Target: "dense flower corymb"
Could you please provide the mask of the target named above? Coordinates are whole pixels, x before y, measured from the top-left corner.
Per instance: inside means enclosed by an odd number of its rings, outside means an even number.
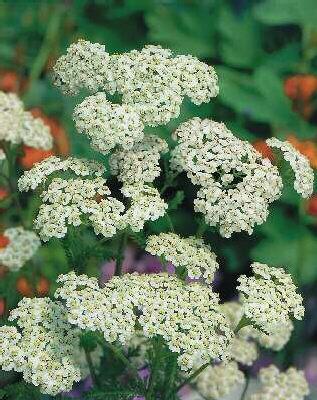
[[[295,175],[294,187],[297,192],[305,198],[309,197],[313,192],[314,174],[313,170],[310,166],[309,160],[297,150],[294,147],[291,143],[287,142],[283,142],[276,138],[271,138],[266,141],[269,146],[273,148],[280,149],[283,154],[285,160],[289,162],[292,169]]]
[[[84,159],[80,159],[69,157],[63,160],[56,156],[52,156],[36,164],[32,169],[24,172],[24,174],[19,178],[18,185],[20,191],[27,191],[36,189],[41,184],[45,183],[49,176],[56,172],[61,172],[70,171],[79,176],[91,176],[89,175],[101,176],[105,171],[105,167],[95,161]]]
[[[219,266],[216,260],[216,255],[211,250],[209,246],[205,244],[202,240],[194,237],[182,238],[174,233],[160,233],[162,234],[150,236],[147,241],[146,251],[163,258],[167,261],[171,262],[175,267],[185,267],[187,271],[188,277],[196,279],[203,277],[207,283],[211,283],[213,280],[215,272]]]
[[[53,144],[53,139],[49,128],[45,125],[41,119],[33,117],[31,113],[24,110],[23,104],[15,94],[11,93],[5,93],[0,91],[0,140],[8,141],[14,144],[23,144],[37,149],[48,150],[52,148]]]
[[[116,92],[122,96],[122,105],[129,105],[138,113],[143,123],[147,125],[155,126],[168,123],[172,118],[178,117],[183,99],[186,95],[196,104],[209,101],[213,97],[217,96],[219,90],[216,73],[212,67],[189,55],[176,56],[169,50],[153,45],[145,46],[141,51],[135,50],[126,53],[110,55],[105,51],[105,47],[97,43],[93,44],[87,41],[80,40],[69,47],[67,54],[60,57],[54,68],[56,85],[61,87],[65,94],[76,94],[82,87],[94,93],[100,89],[111,94]]]
[[[160,174],[161,170],[159,164],[161,153],[165,153],[168,149],[167,143],[162,139],[154,135],[146,135],[141,142],[136,143],[130,150],[118,149],[111,155],[109,161],[112,173],[117,176],[120,181],[130,184],[144,182],[149,183],[153,182]]]
[[[218,365],[212,366],[208,366],[198,377],[196,382],[198,391],[207,399],[214,400],[219,400],[223,398],[229,394],[238,387],[242,386],[245,382],[245,378],[243,372],[239,370],[238,364],[235,362],[230,362],[228,363],[222,363]]]
[[[75,329],[67,321],[65,311],[61,305],[46,298],[40,299],[36,298],[32,299],[24,298],[19,304],[17,308],[11,312],[9,319],[17,322],[18,328],[3,325],[0,329],[0,363],[2,368],[7,371],[14,370],[22,373],[25,381],[40,387],[41,392],[46,394],[55,395],[61,392],[71,390],[73,383],[81,380],[80,365],[75,363],[75,356],[78,352],[80,331]]]
[[[238,278],[239,284],[238,289],[241,294],[241,300],[245,316],[252,321],[255,326],[268,334],[274,334],[279,328],[281,324],[287,324],[292,316],[297,319],[302,319],[304,312],[304,308],[302,304],[302,296],[296,292],[296,287],[292,281],[292,277],[281,268],[270,267],[264,264],[256,263],[252,263],[252,269],[255,275],[251,277],[241,276]]]
[[[107,283],[103,288],[99,288],[96,278],[88,278],[84,275],[78,276],[72,273],[58,277],[63,286],[56,291],[56,297],[63,300],[68,310],[68,321],[82,329],[102,332],[108,342],[120,341],[124,346],[136,332],[136,321],[142,329],[144,336],[151,338],[158,335],[163,337],[171,351],[179,353],[178,362],[182,370],[188,370],[197,365],[201,365],[215,358],[225,358],[227,354],[227,347],[232,337],[232,332],[228,325],[228,321],[220,311],[218,301],[218,296],[208,288],[197,284],[186,285],[176,278],[164,273],[155,275],[147,275],[127,274],[121,277],[115,277]]]
[[[68,179],[54,178],[46,190],[42,192],[41,197],[44,203],[40,206],[38,215],[34,222],[35,229],[38,229],[42,240],[46,241],[53,237],[61,238],[65,236],[69,225],[76,227],[82,224],[85,220],[89,219],[97,235],[101,233],[106,237],[110,237],[114,235],[118,229],[122,229],[124,225],[122,214],[124,210],[124,205],[119,201],[110,196],[110,191],[106,185],[106,181],[100,177],[92,179]],[[98,195],[101,199],[97,201]]]
[[[308,383],[307,382],[302,371],[299,371],[294,368],[290,368],[284,373],[279,372],[278,368],[273,365],[269,366],[269,367],[261,369],[259,374],[261,385],[260,389],[255,393],[250,395],[249,400],[303,400],[309,393]]]
[[[132,105],[124,105],[113,104],[108,101],[105,93],[98,93],[88,97],[74,109],[74,118],[78,132],[86,133],[91,140],[92,147],[103,154],[107,154],[110,150],[118,145],[125,149],[131,149],[134,143],[142,140],[144,134],[143,129],[144,127],[139,115]]]
[[[16,271],[23,267],[24,264],[31,259],[36,252],[40,246],[40,240],[34,232],[26,230],[22,227],[12,227],[14,228],[9,228],[4,231],[4,236],[8,239],[8,243],[5,247],[0,249],[0,264],[5,266],[12,271]]]
[[[254,149],[252,145],[235,137],[232,133],[224,124],[215,122],[207,119],[193,118],[179,126],[174,135],[177,144],[172,154],[172,166],[177,172],[186,171],[193,184],[201,186],[195,201],[195,211],[204,213],[206,222],[212,226],[219,226],[221,236],[230,237],[233,232],[247,231],[251,235],[254,225],[263,223],[268,215],[268,205],[281,196],[282,182],[277,169],[268,159],[263,159],[260,154]]]

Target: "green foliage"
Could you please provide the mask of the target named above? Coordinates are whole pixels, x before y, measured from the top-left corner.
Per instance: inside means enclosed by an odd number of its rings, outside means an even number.
[[[117,384],[112,382],[108,382],[108,384],[103,384],[101,388],[90,391],[85,397],[86,400],[129,400],[135,396],[139,395],[140,393],[139,391],[131,387],[127,383],[121,384]]]
[[[41,399],[41,395],[37,388],[34,386],[23,382],[20,382],[12,384],[6,386],[5,389],[1,389],[0,392],[0,399],[7,400],[39,400]]]

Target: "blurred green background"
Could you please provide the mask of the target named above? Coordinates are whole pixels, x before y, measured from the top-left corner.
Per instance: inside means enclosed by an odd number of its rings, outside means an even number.
[[[171,131],[182,121],[195,116],[206,117],[225,122],[240,138],[248,140],[267,156],[272,156],[264,143],[265,138],[272,136],[289,140],[310,159],[313,168],[317,168],[317,0],[128,0],[26,1],[0,1],[0,90],[19,92],[28,108],[36,108],[35,112],[45,117],[48,123],[54,124],[60,153],[67,154],[69,139],[72,154],[95,158],[84,137],[76,133],[71,117],[76,99],[64,97],[51,83],[51,69],[55,61],[71,43],[79,38],[104,44],[110,53],[139,49],[148,43],[159,44],[181,54],[191,54],[215,66],[219,77],[220,94],[213,102],[198,107],[188,102],[183,103],[181,117],[160,130],[160,135],[168,139]],[[238,234],[226,241],[210,230],[207,237],[220,256],[222,270],[218,285],[226,299],[232,296],[237,275],[248,271],[251,260],[285,266],[297,282],[305,299],[307,311],[304,323],[298,324],[292,339],[284,351],[276,357],[269,353],[263,355],[261,363],[273,357],[286,366],[292,362],[305,369],[307,377],[317,391],[317,196],[302,202],[292,189],[287,189],[281,201],[273,204],[268,222],[256,229],[253,236]],[[185,234],[192,233],[195,223],[185,202],[184,206],[173,215],[177,229]],[[57,262],[52,248],[48,248],[46,276],[52,279],[60,270],[53,272]]]

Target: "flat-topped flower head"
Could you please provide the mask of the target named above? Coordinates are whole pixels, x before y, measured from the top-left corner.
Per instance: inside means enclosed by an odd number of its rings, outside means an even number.
[[[291,367],[285,372],[280,372],[276,366],[272,365],[261,369],[259,375],[261,386],[255,393],[249,396],[248,400],[304,400],[309,393],[309,388],[303,372]]]
[[[133,104],[137,107],[143,119],[144,123],[153,126],[164,124],[168,123],[172,118],[178,117],[180,110],[180,106],[185,96],[188,96],[195,104],[199,104],[210,101],[211,98],[217,96],[219,90],[217,78],[216,74],[213,68],[191,56],[178,56],[174,57],[172,52],[159,46],[147,45],[141,51],[133,50],[131,52],[120,54],[114,57],[115,77],[118,92],[123,95],[122,100],[124,103]]]
[[[53,237],[61,238],[65,236],[68,230],[69,225],[76,227],[80,226],[83,222],[89,221],[97,234],[101,233],[106,237],[110,237],[114,235],[118,229],[122,229],[124,225],[122,214],[125,208],[121,202],[109,196],[110,191],[106,184],[105,178],[97,177],[93,179],[68,179],[54,178],[46,190],[42,192],[41,197],[44,203],[40,206],[38,215],[34,222],[35,229],[38,229],[42,240],[46,241]]]
[[[55,84],[60,87],[67,94],[76,94],[82,88],[87,89],[92,92],[102,90],[110,94],[118,93],[122,98],[122,105],[128,105],[134,108],[144,124],[152,126],[162,125],[179,116],[181,105],[185,96],[189,97],[191,101],[197,104],[208,101],[217,95],[219,90],[217,77],[214,68],[189,55],[174,56],[172,52],[159,46],[147,45],[141,51],[135,50],[126,53],[110,55],[105,51],[105,47],[99,44],[81,40],[77,43],[71,45],[66,54],[59,58],[54,68],[55,74]]]
[[[197,194],[197,198],[194,202],[195,210],[204,214],[206,222],[212,226],[219,226],[220,234],[225,237],[229,237],[235,232],[246,231],[251,235],[254,225],[263,223],[268,215],[268,205],[281,196],[282,182],[277,169],[268,159],[263,159],[259,153],[249,143],[236,138],[224,124],[215,122],[207,119],[193,118],[179,126],[174,135],[177,144],[172,153],[172,166],[177,172],[185,171],[193,184],[202,186]]]
[[[104,88],[111,92],[113,91],[111,75],[111,69],[109,68],[110,58],[109,54],[105,50],[105,46],[97,43],[93,43],[84,40],[80,40],[76,43],[71,44],[67,50],[67,54],[60,57],[57,61],[54,67],[54,84],[59,87],[60,87],[64,94],[71,95],[77,94],[81,89],[85,89],[95,93],[99,88]]]
[[[55,395],[63,391],[68,391],[72,388],[73,384],[81,379],[80,365],[76,363],[75,355],[79,350],[79,337],[80,331],[69,324],[66,318],[66,312],[61,305],[47,298],[38,298],[30,299],[24,298],[10,314],[9,320],[16,322],[17,328],[9,326],[2,326],[0,334],[0,363],[2,368],[7,371],[21,372],[25,381],[39,387],[41,392],[46,394]]]
[[[83,275],[79,276],[71,274],[59,276],[59,282],[64,285],[56,291],[56,297],[64,301],[67,309],[69,322],[83,329],[102,332],[106,340],[110,342],[120,341],[124,346],[130,341],[139,325],[145,337],[150,338],[159,336],[163,338],[171,351],[178,353],[178,362],[181,369],[188,370],[201,365],[213,359],[226,358],[227,354],[227,348],[233,334],[228,325],[228,321],[219,310],[218,296],[208,288],[197,284],[186,285],[178,279],[165,273],[150,275],[127,274],[121,277],[115,277],[105,284],[104,288],[99,288],[96,278],[90,279]]]
[[[242,327],[236,334],[237,340],[241,339],[248,343],[253,347],[252,341],[265,348],[275,351],[279,351],[286,345],[290,338],[294,328],[291,320],[286,320],[274,328],[274,332],[268,334],[250,325]],[[230,321],[232,330],[236,330],[243,316],[243,305],[238,302],[234,301],[224,303],[220,306],[222,311]],[[232,345],[233,353],[235,353],[235,346],[233,340]],[[251,354],[253,350],[249,349],[247,353]],[[238,354],[242,352],[238,350]],[[239,344],[237,348],[239,350]]]
[[[198,388],[199,393],[203,395],[205,399],[212,400],[218,400],[222,399],[238,388],[245,384],[245,377],[242,371],[240,371],[237,362],[230,362],[228,363],[222,363],[218,365],[213,366],[209,366],[200,374],[196,380],[197,390]]]
[[[209,246],[204,243],[201,239],[193,237],[183,238],[174,233],[161,233],[158,235],[153,235],[148,238],[147,243],[146,250],[153,255],[159,256],[172,263],[176,267],[185,267],[189,278],[195,279],[204,278],[208,284],[213,281],[215,272],[219,266],[216,260],[216,255],[211,250]]]
[[[252,341],[247,338],[243,338],[238,335],[234,338],[229,347],[230,359],[235,361],[242,365],[247,366],[251,366],[258,357],[258,351],[256,343]]]
[[[111,172],[118,177],[119,180],[124,183],[131,184],[142,182],[151,183],[160,175],[161,171],[159,164],[161,153],[167,152],[168,146],[164,140],[154,135],[146,135],[141,142],[136,143],[130,150],[118,149],[113,152],[109,160]]]
[[[122,194],[128,199],[130,199],[130,205],[124,215],[125,224],[130,227],[132,231],[138,232],[142,230],[146,221],[154,221],[165,214],[168,207],[167,203],[161,198],[157,189],[142,183],[131,185],[124,185],[121,190]]]
[[[83,102],[76,106],[73,116],[78,131],[87,135],[91,140],[91,144],[93,148],[103,154],[107,154],[112,149],[117,146],[127,149],[131,149],[135,142],[140,142],[143,138],[143,129],[144,127],[139,114],[135,109],[133,105],[124,104],[120,105],[109,102],[105,94],[101,92],[85,98]]]
[[[43,123],[43,122],[40,118],[36,118],[29,112],[24,111],[24,107],[23,104],[16,94],[12,93],[5,93],[0,91],[0,140],[8,141],[14,144],[22,144],[33,148],[45,150],[50,150],[53,145],[53,139],[49,127]]]
[[[283,142],[276,138],[269,138],[266,142],[270,147],[275,148],[280,150],[283,154],[284,159],[289,162],[292,169],[295,175],[294,188],[303,198],[308,198],[313,193],[314,177],[314,173],[307,158],[297,150],[294,147],[289,141]]]
[[[281,324],[287,324],[292,317],[299,320],[304,316],[304,308],[302,304],[302,296],[296,292],[296,287],[292,281],[292,277],[281,268],[270,267],[264,264],[256,263],[252,263],[252,268],[254,276],[250,277],[242,276],[238,278],[239,284],[238,289],[241,295],[241,300],[245,317],[249,319],[256,328],[262,330],[268,334],[274,334],[279,328]]]
[[[46,181],[54,172],[59,172],[72,171],[75,175],[84,177],[91,176],[101,176],[105,171],[105,167],[102,165],[94,161],[85,159],[81,159],[70,157],[64,160],[55,156],[51,156],[38,163],[35,164],[33,168],[27,171],[19,178],[18,185],[20,191],[27,191],[36,189],[40,185],[46,182]]]
[[[18,227],[9,228],[4,231],[4,236],[7,240],[6,246],[0,248],[0,264],[3,265],[12,271],[16,271],[23,267],[24,264],[32,258],[37,251],[40,246],[40,239],[33,231],[25,230],[22,226]]]

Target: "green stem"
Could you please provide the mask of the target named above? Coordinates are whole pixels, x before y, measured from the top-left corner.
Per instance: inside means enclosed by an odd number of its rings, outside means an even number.
[[[115,275],[120,276],[122,275],[122,269],[124,258],[124,253],[127,243],[127,238],[128,236],[126,231],[122,232],[119,242],[117,255],[116,260],[116,268]]]
[[[99,343],[103,346],[105,346],[112,351],[116,358],[120,360],[127,368],[132,374],[136,381],[137,381],[142,384],[143,387],[144,385],[140,378],[138,374],[138,370],[137,369],[129,360],[119,348],[111,343],[107,342],[103,339],[99,337]]]
[[[62,4],[57,4],[54,8],[52,15],[47,25],[46,31],[44,36],[42,45],[34,61],[30,71],[29,78],[29,84],[28,89],[24,96],[24,101],[26,104],[29,100],[32,89],[34,82],[38,80],[46,64],[54,43],[59,32],[62,18],[65,8]]]
[[[169,375],[167,376],[166,389],[164,399],[166,400],[168,400],[173,397],[170,395],[172,395],[175,383],[175,378],[177,370],[177,358],[178,357],[174,356],[172,362],[171,370]]]
[[[207,368],[210,364],[211,363],[208,363],[201,366],[201,367],[192,374],[182,383],[177,387],[177,392],[181,389],[186,385],[193,381],[197,376]]]
[[[159,371],[159,367],[161,362],[161,349],[162,343],[160,338],[156,338],[154,339],[153,340],[153,347],[154,359],[151,368],[151,372],[148,386],[145,398],[147,400],[155,400],[155,392],[154,394],[156,379]]]
[[[244,400],[248,389],[249,383],[249,379],[247,379],[244,389],[241,396],[240,400]]]
[[[175,232],[174,226],[172,221],[168,213],[167,214],[166,212],[165,217],[169,225],[169,227],[171,231],[171,232]]]
[[[90,374],[93,384],[94,388],[97,384],[97,377],[94,366],[92,361],[91,354],[88,350],[84,348],[85,355],[87,363],[90,373]]]
[[[247,317],[243,316],[234,330],[234,333],[238,333],[241,329],[247,326],[251,325],[251,322]]]
[[[12,199],[13,199],[16,211],[20,221],[21,225],[25,227],[23,215],[23,210],[20,201],[18,188],[17,181],[18,180],[16,172],[17,149],[13,149],[11,145],[4,145],[3,149],[6,155],[8,168],[8,175],[7,180],[11,194]]]

